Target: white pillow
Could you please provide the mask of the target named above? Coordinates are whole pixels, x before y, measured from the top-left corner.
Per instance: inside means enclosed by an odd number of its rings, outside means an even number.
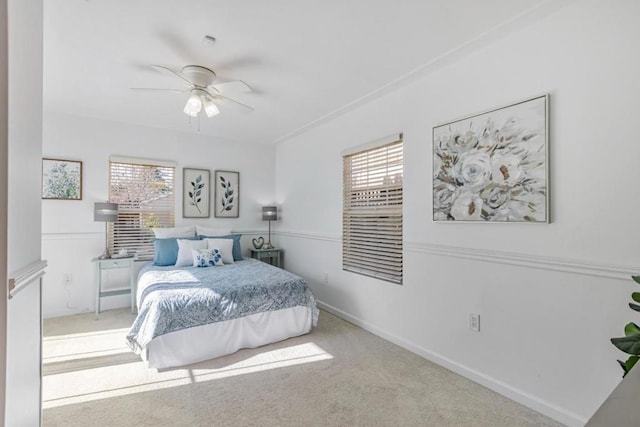
[[[199,235],[210,236],[208,237],[224,236],[232,234],[230,229],[222,229],[203,227],[199,225],[196,226],[197,234]]]
[[[193,258],[192,251],[200,249],[207,249],[207,242],[200,240],[195,240],[177,239],[178,247],[178,252],[177,259],[175,265],[177,267],[191,266],[193,263]]]
[[[233,252],[233,239],[214,239],[206,238],[201,241],[207,242],[207,249],[217,249],[221,252],[223,264],[230,264],[234,263]]]
[[[184,238],[195,237],[196,229],[195,225],[190,226],[178,227],[154,227],[153,230],[156,238]]]
[[[193,267],[202,267],[219,266],[224,265],[220,251],[217,249],[200,249],[192,251],[193,257]]]

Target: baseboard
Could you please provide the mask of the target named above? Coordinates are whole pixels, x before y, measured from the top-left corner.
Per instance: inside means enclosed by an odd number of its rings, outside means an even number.
[[[588,420],[576,414],[554,405],[546,401],[468,367],[435,352],[425,349],[354,316],[319,300],[317,305],[324,310],[341,318],[411,352],[419,355],[462,376],[486,387],[514,401],[530,408],[568,426],[584,426]]]
[[[56,318],[61,317],[71,316],[79,314],[90,313],[94,311],[88,308],[87,308],[79,309],[74,309],[56,310],[48,312],[43,312],[43,320]]]

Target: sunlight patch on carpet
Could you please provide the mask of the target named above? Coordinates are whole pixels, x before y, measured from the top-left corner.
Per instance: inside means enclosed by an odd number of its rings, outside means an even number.
[[[43,362],[45,369],[48,364],[67,362],[71,362],[75,360],[85,360],[91,357],[100,357],[118,354],[126,353],[130,351],[125,344],[124,337],[128,331],[128,328],[114,329],[102,331],[96,331],[62,335],[48,336],[43,338]],[[44,373],[46,376],[46,368]]]
[[[210,381],[286,367],[332,359],[333,356],[314,343],[309,342],[266,351],[263,351],[235,362],[223,366],[225,358],[200,363],[189,368],[176,369],[159,372],[153,369],[148,369],[141,360],[132,361],[118,360],[117,354],[101,356],[101,366],[83,366],[83,360],[55,361],[56,369],[43,377],[43,405],[44,409],[108,398]],[[109,357],[113,358],[110,364]]]

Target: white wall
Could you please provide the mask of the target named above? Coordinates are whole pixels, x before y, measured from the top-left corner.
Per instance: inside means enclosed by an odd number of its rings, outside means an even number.
[[[104,251],[104,223],[93,222],[93,204],[97,201],[106,201],[108,197],[108,163],[110,155],[126,156],[176,161],[176,225],[199,224],[217,228],[227,228],[247,234],[241,243],[247,248],[252,232],[267,229],[261,218],[261,205],[274,202],[274,147],[263,145],[246,145],[228,141],[219,141],[195,133],[182,133],[47,112],[44,118],[44,133],[43,156],[83,161],[83,201],[42,200],[42,254],[49,263],[47,279],[44,289],[43,313],[46,318],[94,310],[94,272],[91,260]],[[210,219],[182,218],[182,167],[209,169],[213,179],[214,169],[240,171],[240,205],[239,218],[215,218],[212,209]],[[104,309],[128,306],[128,296],[104,298],[101,305]],[[72,274],[72,283],[66,287],[63,279],[64,274]],[[112,278],[106,277],[108,283]]]
[[[636,43],[640,36],[640,3],[631,0],[610,2],[594,1],[573,2],[544,18],[368,104],[276,146],[276,195],[283,211],[278,238],[287,255],[287,268],[308,278],[325,307],[370,330],[570,425],[583,425],[622,377],[615,359],[627,357],[610,345],[609,338],[623,334],[623,326],[635,316],[626,304],[634,287],[628,275],[637,268],[640,241],[637,237],[640,202],[633,187],[640,181],[640,150],[635,123],[640,86],[640,63]],[[551,224],[444,224],[431,221],[431,133],[433,125],[544,93],[550,93],[550,128]],[[400,286],[341,271],[341,150],[404,131],[405,164],[404,237],[404,284]],[[468,313],[481,313],[481,333],[471,332],[468,327]]]
[[[40,172],[42,145],[42,98],[43,6],[41,0],[25,2],[18,0],[9,0],[8,5],[9,73],[8,172],[7,264],[10,277],[15,277],[14,273],[40,260]],[[41,316],[40,312],[41,290],[37,281],[8,300],[7,341],[6,412],[3,425],[12,426],[32,426],[40,424],[41,372]]]

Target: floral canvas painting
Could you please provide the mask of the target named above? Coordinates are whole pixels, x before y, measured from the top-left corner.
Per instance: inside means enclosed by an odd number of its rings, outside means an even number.
[[[548,95],[543,95],[528,100],[438,126],[433,128],[433,221],[523,222],[548,222],[548,190],[547,157],[548,135],[547,128]]]
[[[183,218],[210,218],[210,171],[201,169],[183,168]]]
[[[78,161],[44,158],[42,161],[42,199],[77,200],[82,200],[82,162]]]
[[[215,171],[215,217],[239,218],[239,172],[225,171]]]

